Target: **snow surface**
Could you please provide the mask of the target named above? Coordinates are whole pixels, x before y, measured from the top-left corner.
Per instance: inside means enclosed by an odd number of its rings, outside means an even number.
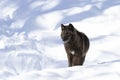
[[[120,48],[120,10],[120,0],[0,0],[0,80],[57,80],[120,80]],[[61,23],[66,24],[72,23],[76,29],[85,33],[89,37],[90,41],[90,48],[87,54],[85,62],[83,66],[67,67],[68,66],[66,54],[62,41],[60,37],[61,28],[60,27]]]

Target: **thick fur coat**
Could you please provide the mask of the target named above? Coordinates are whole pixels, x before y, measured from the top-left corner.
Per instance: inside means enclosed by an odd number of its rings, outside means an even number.
[[[69,25],[65,25],[61,24],[61,28],[62,32],[61,33],[61,37],[64,43],[64,45],[67,55],[69,66],[70,68],[72,66],[83,65],[87,51],[88,51],[90,43],[89,44],[89,39],[88,38],[84,33],[80,32],[74,28],[74,26],[70,23]]]

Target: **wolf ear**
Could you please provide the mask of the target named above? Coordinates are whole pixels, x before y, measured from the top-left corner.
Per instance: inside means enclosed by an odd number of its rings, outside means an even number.
[[[61,28],[62,27],[65,25],[61,24]]]
[[[64,30],[64,26],[65,25],[61,24],[61,30]]]
[[[70,22],[69,25],[69,26],[73,26]]]
[[[73,31],[74,29],[73,25],[70,23],[69,25],[69,29]]]

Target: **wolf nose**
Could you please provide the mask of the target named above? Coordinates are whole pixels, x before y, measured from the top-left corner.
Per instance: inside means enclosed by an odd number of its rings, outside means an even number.
[[[65,39],[66,38],[62,37],[62,40],[65,41]]]
[[[63,41],[65,41],[65,37],[61,36],[63,37],[61,37]]]
[[[63,42],[64,41],[68,40],[68,38],[66,37],[62,37]]]
[[[66,41],[66,39],[64,38],[61,40]]]

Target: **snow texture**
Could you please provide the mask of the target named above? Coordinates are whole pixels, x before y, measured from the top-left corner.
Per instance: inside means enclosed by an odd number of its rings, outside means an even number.
[[[0,80],[57,80],[120,80],[120,42],[120,0],[0,0]],[[63,24],[68,24],[72,23],[75,27],[78,30],[85,33],[89,37],[90,41],[90,48],[87,54],[84,65],[82,66],[68,67],[67,58],[66,53],[64,49],[63,43],[60,37],[61,30],[60,25]]]

